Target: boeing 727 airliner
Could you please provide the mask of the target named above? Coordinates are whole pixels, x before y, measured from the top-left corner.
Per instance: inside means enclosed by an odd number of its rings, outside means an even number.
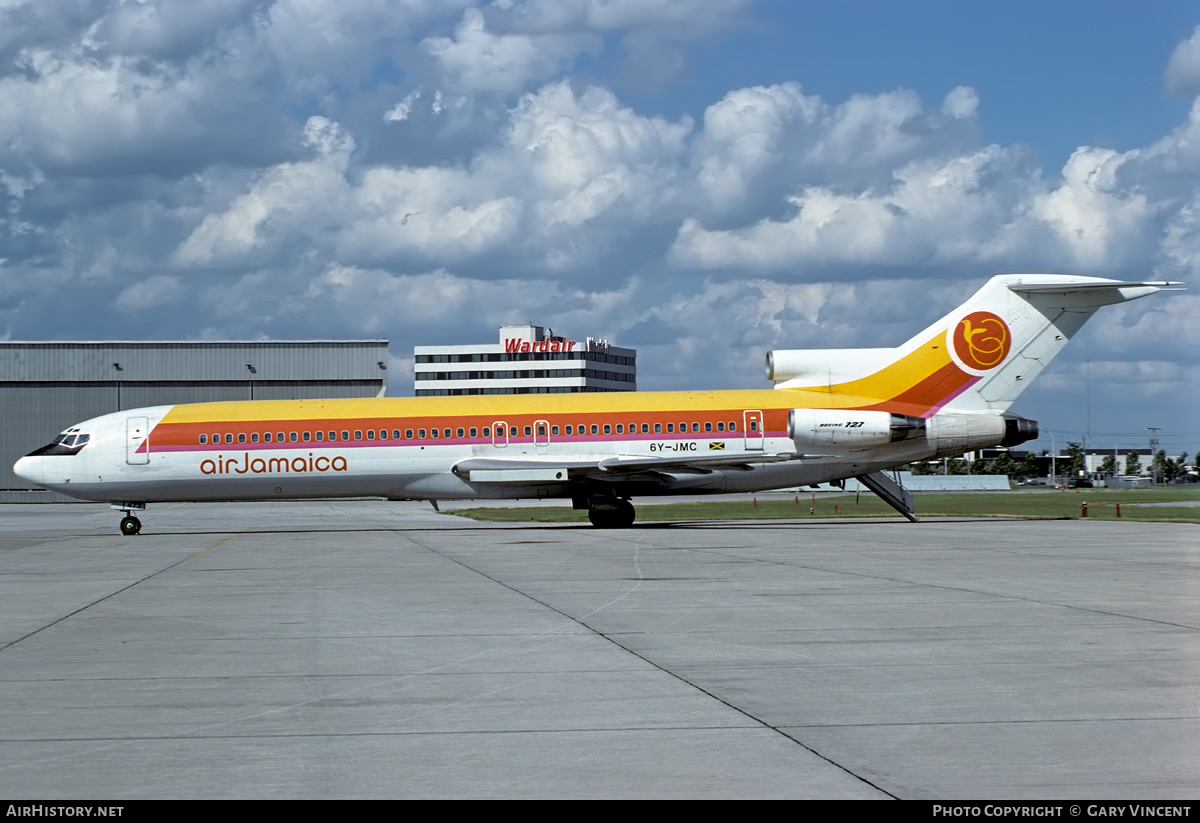
[[[80,423],[15,463],[14,473],[40,486],[81,499],[106,501],[125,513],[119,528],[127,535],[140,532],[139,512],[150,502],[252,500],[363,496],[438,500],[492,498],[570,498],[599,527],[627,527],[635,520],[632,498],[669,494],[747,492],[857,478],[912,520],[911,496],[882,472],[910,462],[994,446],[1012,446],[1037,436],[1037,424],[1006,410],[1097,308],[1149,295],[1176,283],[1127,282],[1083,276],[1028,274],[996,276],[964,304],[896,349],[776,350],[766,356],[773,389],[748,390],[226,402],[164,406],[116,412]]]

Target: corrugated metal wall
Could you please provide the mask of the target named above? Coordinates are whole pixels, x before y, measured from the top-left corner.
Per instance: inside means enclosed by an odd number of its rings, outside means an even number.
[[[49,442],[59,431],[84,420],[119,410],[158,405],[228,400],[372,397],[386,393],[387,340],[354,341],[174,342],[0,342],[0,406],[5,416],[0,431],[0,502],[29,502],[68,499],[48,492],[22,491],[27,484],[12,473],[12,464],[21,456]]]

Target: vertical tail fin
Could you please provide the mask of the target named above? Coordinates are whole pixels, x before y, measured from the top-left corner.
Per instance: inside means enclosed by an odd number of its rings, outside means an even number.
[[[1098,308],[1147,296],[1173,284],[1162,282],[1126,282],[1092,277],[1038,274],[994,276],[978,293],[943,320],[949,354],[957,367],[972,378],[960,393],[948,398],[944,406],[958,410],[1005,411],[1080,329]]]
[[[1178,284],[1163,282],[1128,282],[1076,275],[1020,274],[995,276],[961,306],[895,349],[804,351],[778,351],[768,354],[768,373],[779,389],[799,389],[825,396],[808,400],[822,407],[876,409],[927,418],[944,407],[960,411],[1005,411],[1098,308],[1139,298]]]

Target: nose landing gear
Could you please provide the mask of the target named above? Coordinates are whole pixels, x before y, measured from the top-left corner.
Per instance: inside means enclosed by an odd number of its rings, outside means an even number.
[[[114,502],[109,504],[112,509],[120,511],[125,515],[120,522],[120,530],[123,535],[129,536],[139,534],[142,526],[141,521],[132,512],[143,512],[146,507],[144,503],[132,502]]]

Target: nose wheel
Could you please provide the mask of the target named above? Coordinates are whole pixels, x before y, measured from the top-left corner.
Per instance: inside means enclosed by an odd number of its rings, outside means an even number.
[[[109,507],[120,512],[124,515],[120,523],[120,530],[122,534],[127,536],[139,534],[142,527],[141,521],[133,513],[145,511],[146,507],[145,502],[112,502]]]

